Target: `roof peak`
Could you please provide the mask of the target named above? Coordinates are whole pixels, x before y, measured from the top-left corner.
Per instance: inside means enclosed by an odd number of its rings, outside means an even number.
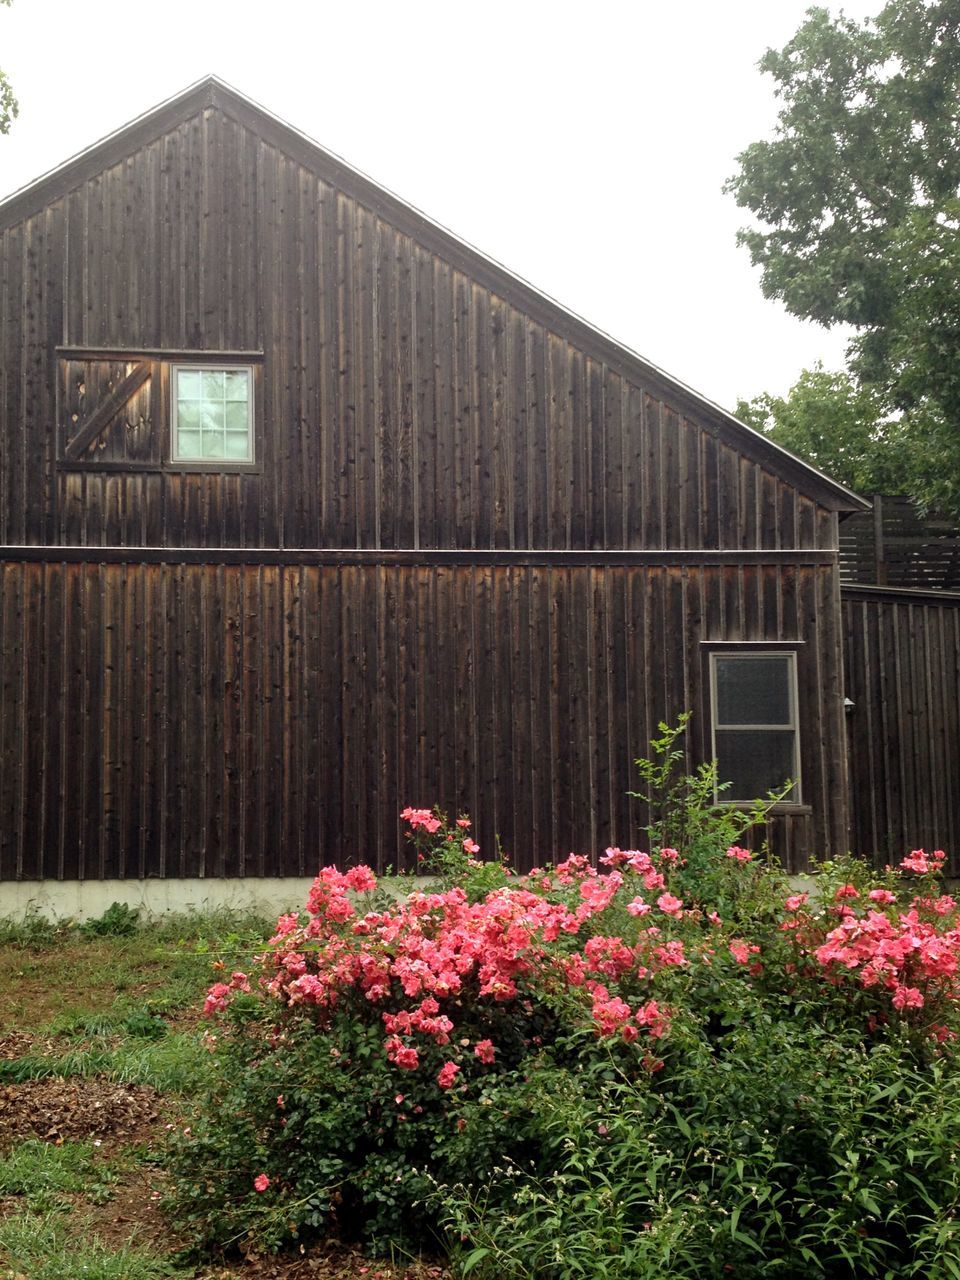
[[[155,139],[194,112],[209,106],[233,111],[242,124],[258,129],[268,140],[308,167],[320,166],[328,180],[338,184],[388,221],[394,220],[405,233],[424,241],[465,273],[485,282],[492,290],[577,342],[598,350],[601,358],[612,364],[633,367],[639,380],[652,384],[668,394],[681,412],[690,407],[723,426],[732,429],[756,459],[773,470],[791,474],[800,489],[827,506],[840,511],[867,510],[870,504],[822,472],[737,419],[734,415],[655,365],[460,238],[216,74],[211,71],[0,201],[0,230],[36,212],[39,208]]]

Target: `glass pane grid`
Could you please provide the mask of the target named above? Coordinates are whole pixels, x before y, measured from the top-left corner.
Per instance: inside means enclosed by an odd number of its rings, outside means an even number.
[[[190,461],[217,460],[235,462],[253,461],[250,395],[251,373],[249,369],[181,369],[176,370],[175,460]]]
[[[711,683],[714,756],[718,763],[719,782],[731,784],[718,794],[717,800],[743,804],[781,790],[788,779],[793,784],[785,799],[794,804],[800,800],[795,654],[789,653],[749,653],[711,655]]]

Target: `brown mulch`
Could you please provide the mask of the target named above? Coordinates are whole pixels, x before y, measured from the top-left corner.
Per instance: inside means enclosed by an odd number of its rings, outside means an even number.
[[[149,1086],[116,1084],[100,1078],[71,1077],[35,1080],[0,1085],[0,1147],[8,1148],[15,1142],[31,1137],[50,1142],[97,1140],[113,1149],[148,1142],[155,1137],[161,1110],[161,1096]]]
[[[119,1177],[105,1184],[106,1195],[101,1204],[84,1194],[64,1195],[72,1208],[64,1224],[79,1239],[97,1238],[113,1250],[132,1243],[166,1256],[189,1242],[177,1238],[158,1207],[166,1185],[162,1168],[125,1157],[128,1148],[163,1148],[167,1121],[177,1120],[176,1103],[146,1086],[117,1084],[102,1078],[52,1078],[0,1083],[0,1153],[29,1138],[56,1144],[73,1141],[92,1141],[107,1159],[119,1158]],[[77,1039],[58,1035],[38,1035],[31,1030],[53,1019],[66,1008],[93,1012],[109,1008],[118,991],[113,979],[115,948],[107,941],[59,944],[56,952],[0,947],[0,1063],[27,1057],[52,1057],[78,1045]],[[450,1280],[450,1272],[436,1262],[398,1260],[393,1264],[368,1258],[355,1247],[324,1240],[287,1255],[252,1254],[240,1259],[197,1267],[195,1280]],[[171,1030],[188,1030],[199,1021],[199,1000],[196,1007],[174,1011],[166,1020]],[[23,1212],[20,1196],[1,1196],[0,1219]],[[156,984],[149,981],[123,988],[127,994],[148,999]],[[50,976],[51,956],[57,960],[56,975]],[[109,1048],[110,1038],[98,1036],[98,1044]],[[6,1279],[0,1261],[0,1280]]]
[[[100,1078],[53,1078],[0,1085],[0,1149],[7,1149],[29,1137],[52,1143],[91,1140],[108,1156],[131,1146],[160,1145],[164,1137],[164,1098],[149,1086],[115,1084]],[[450,1272],[436,1263],[413,1261],[393,1264],[368,1258],[358,1249],[329,1240],[304,1247],[303,1252],[285,1255],[253,1254],[233,1263],[207,1266],[196,1271],[197,1280],[449,1280]],[[186,1242],[175,1240],[158,1206],[164,1187],[164,1174],[159,1168],[141,1165],[125,1172],[121,1180],[111,1186],[109,1199],[97,1206],[81,1195],[65,1197],[75,1204],[71,1223],[81,1237],[98,1237],[106,1246],[117,1248],[133,1242],[162,1254]],[[40,1051],[40,1043],[28,1036],[8,1035],[0,1038],[0,1055],[11,1058]],[[19,1197],[1,1197],[0,1219],[19,1210]]]
[[[42,1048],[35,1037],[27,1033],[11,1032],[0,1036],[0,1060],[7,1060],[11,1061],[35,1052],[49,1052],[46,1046],[49,1042],[44,1042]]]

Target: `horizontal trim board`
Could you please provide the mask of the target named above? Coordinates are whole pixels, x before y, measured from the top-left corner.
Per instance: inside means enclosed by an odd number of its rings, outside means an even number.
[[[774,650],[793,650],[805,644],[805,640],[799,638],[795,640],[706,640],[700,641],[701,650],[735,651]]]
[[[87,547],[75,546],[0,546],[0,561],[113,564],[134,563],[289,565],[561,565],[589,567],[595,565],[677,566],[742,565],[837,565],[837,552],[825,550],[758,551],[662,550],[539,550],[431,549],[233,548]]]
[[[211,361],[215,358],[217,363],[239,361],[250,362],[263,361],[265,352],[261,349],[254,350],[186,349],[126,347],[86,347],[61,345],[56,347],[56,352],[61,358],[75,360],[134,360],[140,358],[147,358],[159,360],[204,360]]]
[[[937,589],[887,587],[876,585],[849,584],[841,582],[841,600],[852,600],[856,599],[912,603],[940,604],[946,606],[960,606],[960,593]]]
[[[166,473],[171,474],[200,474],[224,476],[242,475],[262,475],[264,469],[262,463],[234,462],[224,459],[189,461],[170,460],[162,462],[118,462],[64,458],[57,461],[56,470],[63,473],[118,474],[130,475]]]

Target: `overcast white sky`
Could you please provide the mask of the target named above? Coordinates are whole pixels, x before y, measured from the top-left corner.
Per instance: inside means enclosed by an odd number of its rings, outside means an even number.
[[[684,4],[494,0],[468,5],[432,0],[297,3],[292,0],[166,0],[150,7],[110,0],[17,0],[0,9],[0,59],[21,101],[21,116],[0,144],[0,195],[14,190],[209,72],[218,75],[522,277],[706,396],[731,409],[737,396],[786,390],[801,369],[820,357],[831,368],[842,363],[843,336],[795,320],[760,295],[759,276],[734,238],[746,215],[720,190],[743,146],[770,133],[777,113],[772,91],[754,66],[767,46],[784,44],[804,17],[806,0],[685,0]],[[878,13],[883,0],[848,0],[843,11],[857,20]]]

